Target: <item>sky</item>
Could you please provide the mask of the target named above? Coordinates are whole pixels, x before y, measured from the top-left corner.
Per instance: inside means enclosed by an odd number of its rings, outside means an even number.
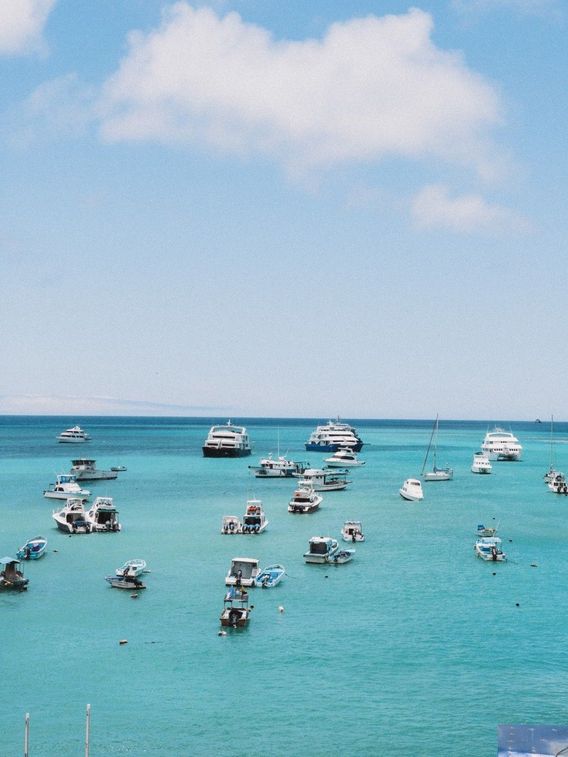
[[[559,0],[444,0],[412,4],[363,0],[246,0],[172,3],[149,0],[1,0],[0,15],[0,414],[260,416],[284,417],[520,419],[568,418],[568,375],[562,347],[568,324],[566,302],[568,63],[568,7]]]

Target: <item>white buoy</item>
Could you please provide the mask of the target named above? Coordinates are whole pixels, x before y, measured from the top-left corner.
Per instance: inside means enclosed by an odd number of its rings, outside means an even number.
[[[128,640],[126,639],[123,639],[119,640],[119,642],[120,645],[124,645],[128,643]]]
[[[280,605],[278,608],[278,610],[280,613],[284,613],[285,609],[284,606]]]
[[[223,630],[220,630],[218,634],[220,636],[227,636],[227,632]]]

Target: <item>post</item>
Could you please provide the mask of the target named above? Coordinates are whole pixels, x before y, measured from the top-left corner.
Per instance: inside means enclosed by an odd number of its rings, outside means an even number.
[[[29,757],[29,743],[30,721],[30,717],[29,713],[26,713],[25,718],[24,744],[24,757]]]
[[[87,703],[86,710],[86,719],[85,742],[85,757],[89,757],[90,730],[91,705]]]

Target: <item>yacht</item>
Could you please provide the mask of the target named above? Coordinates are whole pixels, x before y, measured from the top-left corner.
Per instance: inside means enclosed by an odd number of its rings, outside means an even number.
[[[357,467],[365,465],[365,461],[359,460],[355,452],[350,448],[340,448],[330,457],[324,460],[328,467]]]
[[[253,471],[255,476],[259,478],[271,478],[292,477],[302,475],[307,468],[309,468],[309,463],[290,460],[283,456],[279,456],[274,459],[270,453],[269,456],[260,460],[258,466],[248,466]]]
[[[311,486],[316,491],[324,491],[343,490],[352,482],[347,479],[347,472],[338,470],[308,469],[307,468],[299,482],[299,486],[306,485]]]
[[[328,563],[334,555],[339,551],[339,545],[337,540],[331,537],[321,537],[315,536],[310,538],[308,550],[303,555],[306,563]]]
[[[56,523],[59,530],[69,534],[84,533],[90,533],[90,527],[85,518],[84,502],[80,499],[68,499],[65,505],[59,510],[54,511],[52,516]]]
[[[121,530],[121,526],[118,517],[118,512],[114,506],[112,497],[97,497],[89,509],[85,514],[85,518],[92,532],[117,532]]]
[[[418,501],[423,499],[423,492],[421,482],[417,479],[407,479],[399,491],[400,496],[404,499],[410,501]]]
[[[492,470],[492,466],[490,462],[489,457],[483,452],[479,451],[474,453],[471,469],[472,473],[485,474],[490,474]]]
[[[74,475],[67,474],[58,475],[54,484],[50,484],[48,488],[43,493],[44,497],[49,498],[58,499],[79,498],[86,501],[90,495],[90,491],[80,487]]]
[[[314,512],[318,509],[322,501],[322,496],[317,493],[312,486],[308,484],[302,485],[301,480],[298,487],[294,492],[291,500],[288,505],[288,512],[293,513],[306,514]]]
[[[57,441],[61,443],[81,443],[90,440],[90,435],[85,432],[80,426],[75,426],[67,429],[57,436]]]
[[[319,426],[313,431],[305,445],[306,451],[334,452],[340,448],[348,448],[356,452],[360,451],[363,445],[362,441],[358,435],[356,429],[347,424],[329,420],[327,424]]]
[[[243,457],[251,454],[251,448],[249,438],[245,427],[237,426],[233,425],[230,420],[224,425],[216,425],[212,426],[202,448],[204,457]]]
[[[96,468],[96,462],[94,459],[80,458],[71,461],[72,466],[70,472],[78,481],[95,480],[112,480],[118,478],[118,472],[111,470],[101,470]]]
[[[492,431],[487,432],[482,445],[481,450],[487,454],[490,460],[518,461],[521,458],[522,448],[517,438],[510,432],[508,432],[496,426]]]

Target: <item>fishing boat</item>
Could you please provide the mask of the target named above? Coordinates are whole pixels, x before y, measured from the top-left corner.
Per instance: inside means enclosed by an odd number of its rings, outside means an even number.
[[[334,454],[324,460],[328,467],[359,467],[365,465],[365,461],[359,460],[355,452],[350,448],[340,448],[334,452]]]
[[[503,561],[507,558],[505,554],[501,549],[501,538],[494,536],[490,537],[481,537],[474,543],[474,550],[477,556],[483,560],[488,561]]]
[[[476,534],[478,538],[487,537],[492,537],[496,536],[497,531],[497,527],[487,527],[483,524],[478,524]]]
[[[425,481],[444,481],[453,479],[453,469],[449,467],[437,468],[437,441],[439,420],[437,414],[433,427],[423,464],[421,474],[421,478]],[[431,450],[432,452],[432,469],[426,470]]]
[[[9,591],[25,591],[28,587],[29,579],[25,578],[23,571],[20,567],[20,560],[7,556],[0,559],[0,592]]]
[[[133,590],[145,589],[146,585],[141,581],[139,577],[133,576],[125,576],[112,575],[104,577],[111,587],[120,589]]]
[[[87,458],[79,458],[71,461],[72,466],[70,472],[75,477],[77,481],[104,480],[115,480],[118,476],[118,472],[114,470],[102,470],[96,468],[96,460]]]
[[[244,557],[236,557],[232,559],[230,568],[225,579],[225,584],[229,586],[244,587],[252,587],[259,572],[259,559]]]
[[[362,542],[366,540],[362,530],[362,525],[361,521],[349,520],[344,522],[341,533],[343,541],[350,542]]]
[[[299,482],[299,486],[306,485],[312,486],[313,489],[318,492],[344,490],[351,482],[347,477],[347,472],[338,470],[308,469],[307,468]]]
[[[288,512],[299,514],[308,514],[316,511],[319,507],[323,499],[321,495],[316,492],[312,486],[308,484],[303,484],[300,480],[298,488],[297,486],[288,505]]]
[[[115,571],[117,577],[128,578],[137,578],[142,574],[151,572],[147,568],[147,564],[145,560],[139,558],[135,558],[127,561]]]
[[[47,498],[68,500],[70,498],[85,500],[89,498],[91,491],[83,489],[78,484],[75,476],[71,474],[59,474],[56,478],[55,483],[50,484],[48,488],[43,492],[43,496]]]
[[[263,588],[271,588],[277,585],[283,578],[285,574],[285,567],[279,564],[273,564],[275,565],[270,565],[262,569],[255,578],[255,586]]]
[[[59,443],[82,443],[90,440],[89,434],[83,430],[80,426],[76,425],[60,433],[56,438]]]
[[[490,474],[492,470],[492,466],[488,456],[482,451],[479,451],[474,453],[473,459],[471,467],[471,472],[478,474]]]
[[[213,457],[217,458],[224,457],[241,457],[250,455],[252,450],[246,428],[233,425],[229,419],[228,424],[212,426],[202,448],[203,455],[206,457]]]
[[[418,501],[422,500],[424,496],[421,483],[418,479],[411,479],[406,479],[399,491],[400,496],[404,499],[410,501]]]
[[[42,536],[38,536],[29,540],[20,548],[16,554],[16,557],[21,560],[37,560],[45,555],[47,547],[47,539]]]
[[[337,565],[346,563],[352,560],[355,554],[355,549],[341,549],[331,556],[328,561],[330,564]]]
[[[112,497],[97,497],[89,509],[85,512],[85,519],[92,532],[117,532],[121,530],[121,525],[118,518],[118,512],[115,508]]]
[[[244,627],[248,624],[252,607],[249,607],[249,597],[248,593],[245,589],[232,586],[225,595],[223,603],[223,609],[219,619],[222,627],[240,628]]]
[[[492,431],[487,432],[481,447],[481,450],[487,454],[490,460],[495,461],[516,461],[520,460],[522,452],[522,447],[516,437],[511,433],[499,427],[495,427]]]
[[[59,510],[54,510],[52,516],[56,523],[59,530],[69,534],[75,534],[90,533],[90,526],[86,520],[83,500],[79,499],[68,499],[63,507]]]
[[[315,536],[309,539],[308,549],[303,556],[306,563],[320,563],[318,564],[328,563],[335,553],[339,551],[338,541],[331,537]]]

